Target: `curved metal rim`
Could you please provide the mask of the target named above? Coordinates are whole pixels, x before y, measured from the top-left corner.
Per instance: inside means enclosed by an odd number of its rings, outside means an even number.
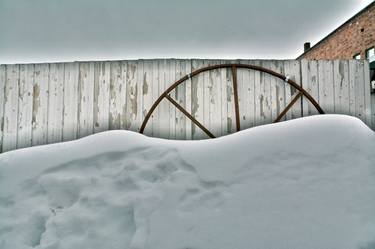
[[[154,103],[146,115],[140,129],[140,133],[144,134],[143,133],[148,122],[152,114],[156,108],[164,98],[168,98],[168,94],[174,89],[185,81],[203,72],[217,69],[228,68],[232,68],[232,72],[236,72],[236,69],[239,68],[249,69],[258,71],[263,72],[278,78],[289,84],[299,91],[299,96],[301,94],[307,98],[314,106],[320,114],[326,114],[320,106],[311,95],[294,81],[281,74],[269,69],[259,66],[255,65],[237,64],[232,64],[228,63],[226,64],[221,64],[209,66],[202,68],[196,70],[191,73],[186,75],[175,82],[162,93],[159,97]],[[288,109],[296,102],[292,102]],[[294,98],[295,101],[299,98]]]

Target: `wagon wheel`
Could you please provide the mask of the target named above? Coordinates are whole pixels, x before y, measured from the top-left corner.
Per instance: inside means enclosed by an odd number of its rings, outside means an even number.
[[[144,134],[143,133],[149,119],[154,111],[161,101],[165,98],[175,106],[179,110],[188,117],[191,121],[205,132],[210,138],[216,138],[213,134],[197,120],[180,105],[170,96],[170,92],[185,81],[203,72],[218,69],[227,68],[231,68],[233,80],[234,101],[235,109],[236,127],[237,131],[240,131],[240,126],[239,103],[238,97],[237,76],[237,69],[240,68],[255,70],[269,74],[282,80],[292,86],[298,91],[293,95],[289,104],[280,113],[274,121],[275,124],[280,121],[283,117],[297,101],[300,97],[305,96],[314,106],[320,114],[324,114],[323,110],[314,98],[305,90],[294,81],[283,75],[269,69],[258,66],[253,65],[237,64],[221,64],[206,67],[196,70],[189,74],[183,77],[170,86],[167,90],[163,92],[157,100],[153,104],[145,117],[140,129],[140,133]]]

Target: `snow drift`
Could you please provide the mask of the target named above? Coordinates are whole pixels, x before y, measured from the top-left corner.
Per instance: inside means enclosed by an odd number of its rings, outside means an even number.
[[[375,249],[375,134],[358,119],[339,115],[325,115],[305,118],[251,129],[218,139],[201,141],[172,141],[150,138],[127,131],[111,131],[98,134],[76,141],[19,150],[0,155],[0,249],[23,249],[27,248],[64,249],[219,249]]]

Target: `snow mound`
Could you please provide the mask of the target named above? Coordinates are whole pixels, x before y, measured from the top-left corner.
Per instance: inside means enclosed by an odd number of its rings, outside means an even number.
[[[375,249],[375,133],[358,119],[339,115],[324,115],[311,117],[249,129],[238,133],[217,139],[200,141],[172,141],[152,138],[126,131],[108,131],[75,141],[13,151],[0,155],[0,249],[7,249],[97,249],[235,249],[306,249]]]

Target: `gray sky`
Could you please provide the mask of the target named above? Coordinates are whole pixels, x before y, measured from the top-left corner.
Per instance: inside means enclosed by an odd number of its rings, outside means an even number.
[[[310,41],[314,44],[373,0],[0,0],[0,63],[65,61],[86,60],[156,58],[270,58],[278,59],[295,58],[302,53],[304,41]]]

